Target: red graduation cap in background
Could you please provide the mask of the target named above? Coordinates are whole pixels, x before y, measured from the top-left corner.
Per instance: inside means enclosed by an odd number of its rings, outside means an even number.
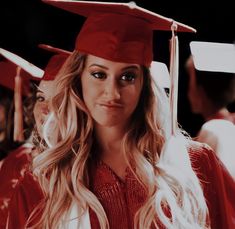
[[[38,47],[42,49],[46,50],[54,54],[52,56],[49,60],[44,70],[44,74],[42,78],[42,80],[54,80],[57,74],[64,63],[72,52],[62,49],[52,46],[45,44],[39,44]]]
[[[22,94],[27,96],[29,92],[29,80],[32,79],[36,80],[40,79],[43,75],[44,71],[32,64],[15,54],[8,51],[4,49],[0,48],[0,53],[4,58],[0,63],[0,84],[5,87],[10,88],[8,89],[14,90],[14,103],[15,107],[14,118],[14,141],[24,141],[23,128]]]

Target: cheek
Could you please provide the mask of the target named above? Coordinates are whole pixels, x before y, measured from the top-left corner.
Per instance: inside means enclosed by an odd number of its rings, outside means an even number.
[[[92,82],[92,80],[82,78],[81,82],[82,84],[82,92],[84,101],[87,107],[89,108],[92,103],[98,98],[100,97],[100,92],[98,85]]]
[[[41,105],[36,103],[33,110],[34,117],[36,122],[40,122],[39,121],[42,115],[42,106]]]
[[[130,104],[131,106],[131,104],[136,106],[138,103],[140,96],[142,88],[142,84],[137,84],[123,90],[122,95],[123,100]]]

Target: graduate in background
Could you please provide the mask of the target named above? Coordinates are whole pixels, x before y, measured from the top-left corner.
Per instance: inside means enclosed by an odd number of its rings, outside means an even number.
[[[27,117],[33,116],[33,120],[31,122],[35,125],[32,135],[27,141],[22,141],[20,146],[13,151],[9,151],[7,156],[2,161],[2,165],[0,169],[0,178],[1,182],[0,189],[0,228],[6,228],[7,214],[10,201],[18,182],[23,178],[25,172],[31,169],[31,163],[34,156],[39,153],[39,148],[42,148],[43,141],[42,140],[42,127],[49,112],[49,108],[48,101],[53,92],[53,79],[68,56],[69,52],[63,52],[51,46],[49,51],[53,54],[46,66],[44,71],[35,67],[40,78],[30,78],[36,83],[32,92],[32,95],[28,95],[31,109],[27,109],[28,112]],[[13,81],[11,85],[14,85],[14,79],[15,75],[9,73],[15,73],[9,67],[17,68],[17,66],[22,66],[22,62],[18,62],[14,64],[6,62],[10,64],[4,65],[5,69],[2,64],[1,72],[6,74],[0,76],[5,79]],[[14,61],[14,54],[7,57],[12,61]],[[39,46],[44,49],[49,47],[45,46]],[[23,86],[27,85],[25,80]],[[28,67],[33,67],[31,63]]]
[[[224,43],[206,42],[195,41],[190,43],[191,53],[192,53],[187,62],[186,67],[188,71],[189,79],[188,97],[191,105],[192,112],[203,116],[205,122],[202,126],[195,140],[206,143],[210,145],[227,168],[235,180],[235,155],[234,151],[235,145],[235,114],[228,111],[228,106],[235,101],[235,44]]]
[[[1,144],[1,156],[4,152],[5,156],[1,159],[0,178],[1,183],[0,188],[0,228],[5,228],[8,207],[14,189],[18,181],[23,175],[32,159],[31,157],[32,145],[25,141],[29,136],[27,136],[25,129],[29,128],[26,124],[25,119],[23,99],[24,101],[30,96],[30,80],[36,80],[43,76],[43,71],[15,54],[3,49],[0,49],[0,54],[5,58],[0,63],[0,84],[12,91],[13,95],[10,109],[6,107],[5,108],[8,113],[6,113],[6,118],[5,129],[10,129],[10,131],[6,131],[5,137]]]
[[[231,194],[235,193],[235,184],[214,153],[207,145],[196,142],[184,136],[184,131],[177,126],[177,98],[178,46],[176,32],[194,32],[192,28],[139,7],[133,4],[81,1],[61,1],[45,0],[48,4],[88,17],[77,37],[75,49],[55,79],[55,90],[51,102],[51,113],[45,125],[44,135],[48,148],[39,154],[34,161],[34,174],[27,174],[17,188],[10,208],[7,228],[12,229],[16,227],[53,229],[64,228],[106,229],[135,228],[185,228],[189,229],[202,228],[234,228],[234,199]],[[153,49],[152,44],[153,30],[172,30],[170,73],[171,77],[170,100],[164,91],[154,83],[149,69],[153,59]]]
[[[44,74],[38,86],[36,86],[34,97],[35,105],[34,103],[33,115],[35,120],[35,124],[31,139],[34,146],[34,153],[38,154],[41,151],[47,147],[47,146],[43,138],[43,126],[47,117],[49,113],[49,103],[51,96],[52,98],[54,88],[53,87],[53,81],[55,77],[66,60],[71,53],[71,52],[52,46],[44,44],[40,44],[39,47],[44,50],[52,54],[44,70]]]

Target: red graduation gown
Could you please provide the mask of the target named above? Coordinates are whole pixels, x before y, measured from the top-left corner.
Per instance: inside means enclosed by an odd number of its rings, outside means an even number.
[[[208,205],[212,229],[235,229],[235,183],[231,176],[212,150],[209,146],[192,141],[190,144],[190,156],[193,167],[202,184],[206,200]],[[43,198],[42,192],[38,184],[29,173],[27,174],[24,179],[20,182],[10,205],[8,229],[23,228],[29,215],[33,209]],[[99,228],[97,220],[90,214],[92,228]],[[102,179],[108,179],[104,174],[104,178],[100,177],[100,182],[103,183]],[[100,172],[105,174],[105,170]],[[111,218],[113,214],[109,214]],[[103,166],[99,169],[105,168]]]
[[[2,165],[0,169],[0,229],[5,228],[9,204],[10,201],[15,188],[24,175],[25,172],[31,160],[30,152],[31,154],[32,147],[28,145],[23,145],[9,153],[7,157],[3,159]]]

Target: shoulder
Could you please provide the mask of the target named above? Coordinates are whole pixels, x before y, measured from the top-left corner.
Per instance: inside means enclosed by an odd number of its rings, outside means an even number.
[[[4,160],[1,167],[0,174],[0,178],[3,180],[16,180],[20,179],[29,168],[30,168],[31,164],[31,159],[32,161],[31,154],[32,148],[22,146],[18,148],[10,153]]]
[[[36,178],[31,172],[28,172],[24,174],[24,175],[20,180],[17,185],[14,191],[12,198],[10,202],[8,214],[8,227],[9,229],[18,228],[24,228],[26,224],[29,217],[36,207],[43,201],[44,197],[42,190]]]
[[[212,134],[220,136],[224,135],[227,131],[231,131],[235,132],[235,127],[233,123],[231,121],[222,119],[214,119],[209,121],[208,121],[202,125],[201,130],[200,129],[199,135],[203,133],[205,134],[206,133]]]
[[[226,170],[220,159],[218,157],[215,152],[208,144],[199,142],[193,140],[189,140],[188,143],[188,148],[189,156],[191,161],[192,167],[197,174],[198,175],[203,174],[203,177],[215,177],[217,173],[220,173]]]
[[[9,161],[11,163],[17,163],[21,161],[29,161],[31,158],[32,147],[29,145],[23,145],[14,150],[10,152],[8,156],[6,157],[5,161]]]
[[[221,159],[222,160],[229,160],[229,158],[225,159],[225,157],[230,157],[234,154],[233,150],[235,146],[234,135],[235,137],[235,125],[231,122],[227,120],[221,120],[217,119],[215,120],[211,120],[204,124],[201,129],[197,137],[197,141],[204,142],[210,145],[215,151]]]
[[[235,228],[235,197],[234,199],[235,191],[235,181],[221,162],[211,147],[206,144],[193,141],[189,141],[188,147],[189,151],[189,155],[191,160],[192,167],[199,180],[202,187],[205,198],[208,206],[209,212],[212,228]]]
[[[229,198],[235,195],[235,181],[231,175],[228,170],[218,157],[211,147],[206,144],[193,141],[189,142],[189,155],[193,169],[199,179],[201,183],[205,189],[205,186],[213,192],[223,193],[223,197],[227,195],[229,196]],[[235,199],[231,198],[234,205],[235,207]]]
[[[208,144],[199,142],[194,140],[188,140],[187,145],[188,150],[189,154],[192,164],[196,163],[198,161],[205,160],[205,163],[208,163],[211,157],[213,160],[217,158],[216,157],[215,154],[213,150]]]
[[[43,193],[41,188],[36,177],[36,176],[33,175],[31,171],[27,171],[21,178],[18,183],[16,187],[16,190],[15,195],[22,196],[24,196],[27,201],[29,201],[28,203],[35,202],[38,200],[36,199],[40,199],[43,197]],[[31,201],[28,200],[33,200]]]

